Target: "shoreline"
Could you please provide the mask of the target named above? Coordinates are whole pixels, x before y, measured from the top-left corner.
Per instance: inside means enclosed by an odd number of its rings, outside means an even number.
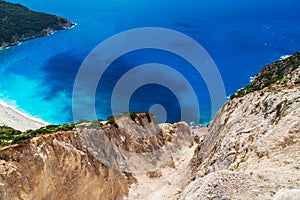
[[[49,125],[50,124],[40,119],[25,113],[10,105],[6,103],[1,99],[0,100],[0,126],[4,126],[3,125],[11,127],[17,130],[19,130],[23,132],[30,129],[34,130],[44,126]]]
[[[78,25],[76,24],[78,23],[70,22],[70,24],[65,26],[61,29],[54,29],[47,27],[49,28],[44,29],[39,33],[37,33],[26,38],[21,38],[17,41],[9,43],[6,43],[0,44],[0,51],[8,49],[14,46],[17,46],[22,44],[22,42],[30,41],[31,40],[42,37],[46,37],[56,33],[58,31],[64,30],[68,30],[73,28]],[[47,34],[42,34],[43,31],[47,32],[45,33]]]

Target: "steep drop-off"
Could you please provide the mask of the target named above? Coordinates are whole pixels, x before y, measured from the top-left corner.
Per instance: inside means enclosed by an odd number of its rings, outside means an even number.
[[[186,188],[182,195],[181,199],[292,199],[299,199],[300,195],[300,83],[300,64],[299,53],[298,53],[284,60],[276,62],[266,67],[256,76],[251,84],[237,93],[234,98],[223,106],[209,126],[208,133],[203,141],[197,148],[194,156],[191,162],[195,178]]]
[[[122,199],[128,196],[130,185],[135,184],[139,184],[134,176],[141,174],[147,174],[155,176],[155,172],[164,166],[170,165],[174,162],[173,157],[185,144],[189,145],[191,132],[189,126],[185,123],[179,123],[172,125],[166,124],[162,127],[157,125],[153,117],[150,121],[146,113],[136,114],[134,120],[126,115],[117,117],[113,120],[107,121],[97,121],[78,124],[76,128],[71,131],[61,131],[46,135],[42,135],[23,141],[18,144],[0,148],[0,199]]]

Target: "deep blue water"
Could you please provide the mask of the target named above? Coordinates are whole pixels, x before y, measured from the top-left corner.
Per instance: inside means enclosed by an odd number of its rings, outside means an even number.
[[[18,2],[34,10],[51,13],[65,17],[79,24],[74,28],[69,30],[61,31],[47,37],[40,38],[25,42],[20,45],[0,52],[0,98],[26,112],[51,123],[63,123],[73,121],[72,108],[72,92],[75,77],[80,66],[90,51],[107,38],[128,29],[143,27],[162,27],[179,31],[193,38],[205,48],[217,65],[223,79],[227,95],[248,84],[250,76],[254,76],[263,66],[278,59],[283,55],[288,55],[300,50],[300,3],[296,0],[259,1],[255,0],[240,1],[236,0],[226,1],[214,0],[210,1],[194,0],[187,1],[179,0],[116,0],[61,1],[57,0],[47,1],[17,0],[9,0],[13,2]],[[99,85],[96,97],[97,118],[105,118],[111,114],[110,105],[111,94],[114,86],[122,75],[135,66],[148,63],[160,63],[171,66],[185,76],[196,91],[201,109],[201,123],[208,123],[212,117],[209,93],[203,80],[184,59],[170,53],[151,49],[146,49],[133,52],[120,57],[109,67]],[[141,86],[132,96],[130,103],[130,110],[137,111],[143,111],[148,109],[154,104],[160,104],[166,107],[168,122],[180,121],[179,103],[173,93],[166,88],[155,84]]]

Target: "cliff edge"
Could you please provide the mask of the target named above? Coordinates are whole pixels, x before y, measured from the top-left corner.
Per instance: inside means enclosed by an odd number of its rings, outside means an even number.
[[[261,72],[255,77],[250,85],[240,90],[223,106],[209,126],[208,133],[202,143],[196,148],[194,156],[191,162],[195,178],[186,188],[182,194],[181,199],[278,199],[299,199],[300,195],[300,73],[300,53],[296,53],[288,58],[271,64],[263,68]]]
[[[145,113],[140,113],[130,117],[126,115],[111,118],[107,121],[82,122],[73,129],[65,132],[63,127],[57,128],[62,129],[54,133],[39,135],[35,137],[18,141],[18,144],[8,146],[0,148],[0,199],[99,199],[122,199],[133,195],[131,187],[138,187],[141,183],[138,175],[146,175],[152,179],[161,175],[160,168],[175,168],[175,157],[180,150],[185,148],[185,144],[189,146],[190,128],[186,123],[168,124],[159,127],[154,118]],[[51,126],[44,128],[30,133],[45,133]],[[172,187],[170,192],[175,192]]]

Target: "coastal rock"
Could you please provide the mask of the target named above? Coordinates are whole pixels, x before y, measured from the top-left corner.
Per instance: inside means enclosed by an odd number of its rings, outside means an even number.
[[[162,129],[156,123],[154,117],[150,120],[144,112],[136,115],[134,120],[127,116],[119,116],[110,121],[103,121],[85,122],[77,125],[77,128],[72,131],[63,131],[47,135],[43,135],[27,140],[15,145],[4,147],[0,150],[0,199],[116,199],[122,199],[129,194],[130,185],[139,183],[139,179],[134,177],[143,169],[144,174],[150,173],[148,166],[149,158],[154,167],[158,168],[169,165],[165,162],[169,157],[172,162],[179,149],[175,147],[182,142],[179,141],[186,138],[181,135],[191,135],[190,128],[186,123],[168,124],[164,124]],[[154,157],[143,156],[139,157],[139,155],[148,154],[154,152]],[[168,133],[164,130],[171,130]],[[113,144],[113,149],[109,144]],[[159,177],[159,172],[155,176]],[[129,153],[135,153],[133,156]],[[122,166],[128,166],[124,169]]]
[[[299,52],[287,59],[272,64],[263,69],[254,79],[254,83],[250,85],[259,85],[260,90],[253,91],[238,98],[234,98],[223,106],[209,126],[208,133],[202,143],[196,148],[194,157],[191,162],[192,168],[196,179],[189,184],[182,194],[181,199],[282,199],[290,193],[297,191],[300,187],[300,106],[300,86],[297,81],[300,76],[300,67]],[[284,76],[279,78],[276,82],[269,85],[263,82],[265,74],[271,77],[276,77],[277,71],[272,66],[283,71]],[[292,67],[289,66],[293,63]]]
[[[106,167],[93,157],[82,147],[79,134],[75,132],[62,132],[49,135],[40,136],[22,144],[8,147],[1,149],[0,154],[0,199],[69,199],[104,199],[115,199],[122,196],[128,192],[128,181],[126,176],[115,170]]]
[[[161,166],[167,165],[173,161],[173,154],[177,152],[182,146],[189,146],[192,141],[192,138],[190,128],[187,123],[183,122],[177,123],[173,125],[169,124],[157,125],[155,118],[149,119],[145,113],[136,114],[135,120],[126,115],[122,116],[117,116],[109,122],[99,122],[102,129],[85,128],[83,127],[78,130],[81,136],[82,142],[85,147],[94,157],[112,168],[122,171],[137,173],[145,173],[151,171],[156,171]]]

